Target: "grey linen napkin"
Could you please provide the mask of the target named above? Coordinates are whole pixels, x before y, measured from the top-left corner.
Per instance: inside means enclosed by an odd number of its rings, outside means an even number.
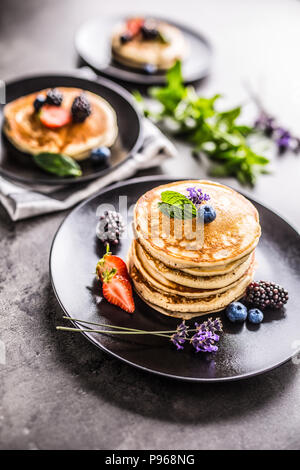
[[[18,185],[0,176],[0,201],[5,208],[12,220],[15,221],[53,212],[66,210],[94,194],[109,184],[126,179],[134,175],[138,170],[158,166],[165,160],[175,156],[177,152],[174,146],[161,132],[156,126],[147,119],[143,119],[143,129],[144,141],[141,149],[137,154],[127,160],[119,167],[102,177],[87,184],[69,187],[43,187]]]

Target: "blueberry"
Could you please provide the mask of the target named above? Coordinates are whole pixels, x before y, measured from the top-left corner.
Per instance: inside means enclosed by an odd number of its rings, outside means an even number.
[[[230,304],[229,304],[226,310],[226,314],[228,318],[231,322],[242,322],[246,320],[247,316],[247,309],[242,303],[238,302],[234,302]]]
[[[262,322],[264,318],[262,311],[256,308],[249,310],[248,317],[249,322],[254,324],[258,324]]]
[[[153,64],[146,64],[144,67],[145,74],[146,73],[150,75],[153,74],[157,72],[157,67]]]
[[[205,206],[200,206],[199,211],[200,218],[201,217],[203,217],[204,221],[205,225],[206,224],[213,222],[216,218],[216,212],[212,206],[208,205],[203,205]]]
[[[100,148],[96,148],[91,151],[90,158],[92,163],[98,166],[109,166],[109,162],[111,154],[111,152],[109,148],[105,147],[98,147]]]
[[[33,105],[36,112],[39,112],[42,107],[45,103],[46,102],[46,98],[42,95],[38,95],[34,101]]]

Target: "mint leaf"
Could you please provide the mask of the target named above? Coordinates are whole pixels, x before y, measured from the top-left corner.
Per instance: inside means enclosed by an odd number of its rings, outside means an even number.
[[[184,195],[178,192],[169,190],[168,190],[161,192],[161,198],[163,202],[170,204],[183,204],[181,203],[189,204],[193,205],[192,201],[189,199]]]
[[[266,165],[270,162],[266,157],[256,154],[247,143],[247,137],[256,130],[253,128],[236,122],[242,111],[242,107],[237,107],[221,112],[217,111],[216,104],[221,95],[216,95],[210,98],[201,97],[192,86],[184,86],[181,69],[181,64],[179,60],[166,74],[167,84],[163,87],[157,87],[150,89],[150,95],[161,104],[161,110],[154,113],[144,107],[144,113],[158,122],[164,123],[166,118],[173,120],[176,124],[174,133],[179,135],[183,139],[193,144],[195,149],[206,154],[209,159],[214,162],[213,173],[222,176],[234,176],[243,184],[254,184],[259,173],[266,173]]]
[[[66,155],[54,153],[45,152],[33,156],[34,161],[39,167],[45,171],[55,174],[60,177],[69,176],[82,176],[82,171],[79,165],[75,160],[70,157]]]
[[[161,212],[171,218],[184,219],[189,219],[193,218],[197,216],[197,210],[195,206],[192,201],[182,194],[174,191],[168,191],[168,190],[161,193],[162,202],[157,203]]]

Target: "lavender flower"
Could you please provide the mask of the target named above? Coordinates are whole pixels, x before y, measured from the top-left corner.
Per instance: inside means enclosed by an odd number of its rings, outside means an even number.
[[[265,111],[261,110],[260,114],[254,125],[257,129],[263,132],[267,137],[272,138],[275,142],[277,146],[280,153],[282,153],[289,149],[294,151],[294,152],[298,153],[300,149],[299,140],[297,137],[291,135],[291,134],[288,130],[284,128],[279,126],[276,122],[276,120]]]
[[[211,198],[210,197],[208,194],[204,193],[203,192],[201,188],[191,187],[187,188],[187,190],[189,192],[189,196],[188,197],[193,203],[196,206],[200,205],[202,202],[207,201]]]
[[[276,129],[277,127],[274,118],[268,115],[265,111],[261,111],[261,112],[257,120],[255,121],[254,126],[258,129],[263,131],[267,136],[271,137],[273,133]]]
[[[171,342],[176,346],[177,350],[184,349],[182,345],[184,344],[188,336],[188,328],[189,328],[185,323],[185,321],[181,321],[183,322],[179,325],[177,327],[176,333],[174,333],[171,337]]]
[[[196,352],[215,352],[218,350],[218,346],[214,345],[216,344],[214,343],[219,341],[219,336],[215,334],[214,334],[210,331],[198,331],[198,332],[194,334],[190,341],[193,347],[195,348]]]
[[[286,130],[282,128],[278,128],[276,132],[278,136],[276,140],[276,143],[280,151],[282,152],[289,148],[291,144],[291,134]]]
[[[195,325],[197,332],[193,336],[190,341],[193,346],[196,350],[196,352],[202,351],[203,352],[214,352],[218,350],[218,346],[215,345],[215,342],[218,342],[220,337],[215,333],[217,332],[219,333],[223,331],[222,327],[223,327],[222,323],[219,317],[214,320],[211,318],[201,324],[195,323]]]
[[[213,318],[210,318],[205,322],[199,325],[198,323],[195,323],[195,328],[196,326],[197,331],[202,333],[206,331],[210,331],[213,335],[214,334],[217,332],[219,332],[219,333],[223,331],[223,326],[220,318],[219,317],[214,320],[211,319]]]

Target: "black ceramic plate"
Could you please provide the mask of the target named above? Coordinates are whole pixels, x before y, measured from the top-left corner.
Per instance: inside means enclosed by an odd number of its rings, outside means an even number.
[[[300,262],[300,235],[283,219],[259,203],[252,201],[259,211],[262,229],[262,235],[257,251],[258,268],[255,279],[273,280],[289,289],[290,299],[284,310],[266,312],[264,321],[259,327],[246,323],[239,325],[230,323],[222,312],[212,317],[221,316],[224,326],[224,332],[221,337],[219,351],[214,354],[194,353],[189,345],[182,351],[177,352],[167,339],[151,336],[129,337],[118,337],[86,333],[87,338],[103,350],[132,365],[150,372],[178,379],[193,381],[224,381],[240,379],[262,373],[278,366],[291,358],[294,352],[295,341],[299,340],[300,328],[299,302]],[[50,269],[53,287],[64,312],[69,316],[90,321],[148,330],[173,330],[179,322],[153,310],[136,296],[136,312],[131,315],[108,303],[101,298],[101,289],[93,274],[97,262],[103,251],[103,247],[95,236],[96,214],[98,207],[103,204],[114,205],[118,211],[118,199],[121,194],[127,196],[129,209],[137,201],[138,197],[148,190],[160,184],[169,183],[169,179],[149,177],[136,179],[112,186],[96,196],[83,203],[69,214],[58,231],[53,243],[50,259]],[[125,259],[131,240],[125,238],[114,252]],[[132,219],[126,209],[120,209],[129,224]]]
[[[111,149],[111,166],[107,168],[94,167],[88,160],[80,163],[83,173],[81,177],[73,178],[60,178],[52,174],[44,172],[33,163],[31,156],[18,151],[8,142],[3,133],[0,143],[0,174],[24,183],[47,184],[68,184],[88,181],[104,175],[121,164],[136,152],[142,143],[141,124],[139,116],[134,106],[131,95],[121,87],[105,79],[100,79],[92,81],[72,75],[55,75],[35,76],[17,80],[6,84],[6,100],[9,102],[21,96],[49,87],[61,86],[76,87],[96,93],[108,101],[116,111],[119,130],[119,134],[116,142]],[[3,106],[0,106],[0,125],[2,129],[3,117]]]
[[[112,31],[116,24],[124,19],[124,17],[113,17],[109,18],[104,17],[92,19],[84,23],[79,29],[75,38],[75,44],[80,57],[97,72],[106,76],[123,81],[145,85],[161,84],[165,83],[165,73],[161,72],[150,75],[137,69],[133,69],[119,64],[112,59],[110,47]],[[199,33],[185,26],[166,19],[167,22],[179,28],[184,34],[189,47],[189,53],[183,64],[183,76],[185,82],[191,82],[199,80],[207,76],[210,67],[211,55],[211,47],[206,39]]]

